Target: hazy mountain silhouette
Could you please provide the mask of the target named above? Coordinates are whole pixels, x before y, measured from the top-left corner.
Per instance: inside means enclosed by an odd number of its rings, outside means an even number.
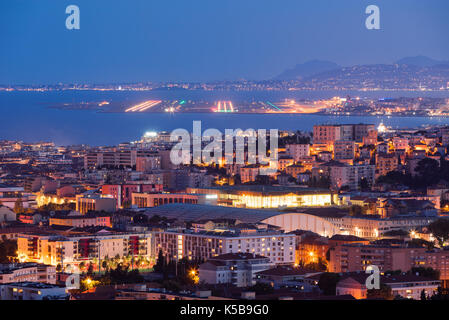
[[[395,63],[399,64],[412,65],[420,67],[429,67],[439,65],[449,65],[449,61],[442,61],[436,60],[425,56],[419,55],[421,56],[408,57],[402,58]]]
[[[294,68],[286,70],[274,78],[276,80],[288,80],[301,79],[317,74],[333,70],[339,69],[342,67],[337,64],[333,62],[320,60],[312,60],[301,64],[297,64]]]

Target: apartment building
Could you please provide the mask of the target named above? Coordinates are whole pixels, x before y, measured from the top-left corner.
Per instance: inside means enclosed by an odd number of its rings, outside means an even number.
[[[279,171],[283,171],[287,168],[286,167],[293,165],[295,161],[294,160],[292,157],[284,155],[285,156],[279,156],[278,163],[277,167]]]
[[[36,263],[13,263],[11,264],[0,264],[0,284],[12,283],[17,282],[40,282],[54,284],[56,283],[56,269],[54,266]]]
[[[406,152],[408,152],[410,150],[409,139],[407,138],[395,136],[395,137],[392,138],[392,143],[395,150],[403,150]]]
[[[29,193],[26,193],[23,187],[1,183],[0,184],[0,201],[3,206],[13,209],[17,200],[19,200],[22,202],[23,208],[28,208],[35,204],[34,199],[36,197]]]
[[[297,178],[299,174],[304,173],[305,171],[305,167],[301,165],[293,164],[294,165],[287,166],[285,169],[285,173],[295,178]]]
[[[81,262],[89,262],[98,261],[107,258],[133,256],[154,257],[152,246],[152,237],[151,233],[128,232],[102,232],[95,234],[71,234],[64,236],[33,233],[19,235],[17,240],[18,246],[18,256],[21,261],[45,263],[55,266],[60,265],[64,268],[68,266],[77,268]]]
[[[333,142],[341,139],[341,127],[338,125],[315,125],[313,128],[313,143],[316,144],[324,144],[333,143]]]
[[[239,172],[240,174],[241,182],[243,183],[252,182],[256,180],[256,178],[259,174],[260,170],[260,166],[255,164],[251,165],[247,165],[243,167],[241,167]]]
[[[159,193],[163,191],[163,184],[141,183],[135,183],[129,182],[125,184],[105,184],[101,186],[101,193],[106,196],[111,196],[117,200],[117,208],[123,208],[126,204],[130,205],[132,201],[132,193],[144,193],[155,192]]]
[[[339,140],[352,140],[358,142],[362,142],[365,137],[369,137],[374,134],[371,132],[375,131],[375,126],[372,124],[345,124],[343,125],[315,125],[313,129],[313,142],[318,144],[323,143],[327,144],[332,143]]]
[[[161,169],[161,157],[157,155],[146,156],[138,155],[136,158],[136,171],[141,172],[150,172],[154,170],[158,170]]]
[[[293,158],[295,162],[301,161],[300,160],[304,157],[306,157],[310,155],[310,145],[308,144],[286,144],[286,154],[287,154]]]
[[[355,158],[356,154],[356,145],[354,141],[340,140],[333,142],[333,147],[334,159],[337,160],[350,160]]]
[[[398,156],[395,154],[384,154],[378,153],[376,156],[376,177],[382,176],[387,174],[387,173],[391,171],[395,171],[398,167]]]
[[[408,272],[414,267],[428,267],[440,271],[440,280],[449,281],[449,251],[437,249],[430,251],[422,247],[391,246],[385,245],[343,244],[345,245],[332,247],[330,251],[329,272],[348,272],[365,271],[368,265],[374,265],[378,267],[380,271],[400,270],[403,272]]]
[[[82,214],[86,214],[90,211],[101,211],[112,212],[116,210],[116,199],[109,196],[100,195],[96,194],[82,194],[76,196],[76,210]]]
[[[154,240],[156,251],[162,250],[164,256],[171,260],[176,259],[188,258],[190,260],[198,260],[202,259],[206,260],[223,254],[234,253],[246,253],[260,255],[269,258],[271,263],[280,264],[293,264],[295,260],[295,235],[271,231],[263,232],[251,232],[251,233],[236,231],[224,230],[192,232],[191,230],[185,230],[181,231],[172,231],[156,232]]]
[[[326,176],[330,178],[330,182],[332,187],[336,189],[339,189],[343,187],[347,187],[352,190],[359,188],[363,178],[370,186],[374,181],[374,175],[375,169],[373,165],[366,164],[354,165],[350,165],[337,161],[333,160],[326,163],[322,164],[318,167],[312,169],[312,175],[317,178],[322,176]]]
[[[114,149],[106,151],[100,151],[88,152],[84,157],[84,169],[93,169],[104,166],[111,167],[127,167],[131,168],[137,165],[137,159],[141,157],[140,164],[140,169],[144,169],[150,164],[155,166],[155,168],[160,167],[161,160],[159,156],[153,152],[149,151],[139,150],[119,150]]]

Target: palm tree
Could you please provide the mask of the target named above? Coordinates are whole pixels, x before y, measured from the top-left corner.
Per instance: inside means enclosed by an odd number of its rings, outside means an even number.
[[[94,264],[94,268],[98,266],[99,266],[98,263],[98,259],[97,258],[93,258],[92,261],[93,266]]]

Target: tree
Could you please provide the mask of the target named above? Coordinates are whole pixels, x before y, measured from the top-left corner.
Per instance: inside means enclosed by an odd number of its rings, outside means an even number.
[[[274,292],[274,288],[271,285],[264,283],[259,282],[248,289],[251,291],[253,291],[257,294],[255,295],[265,294],[269,294]]]
[[[449,295],[447,289],[443,289],[440,287],[438,287],[437,292],[437,293],[431,296],[430,299],[431,300],[449,300]]]
[[[238,185],[242,184],[241,182],[241,178],[240,174],[236,174],[233,178],[232,182],[233,181],[232,185],[233,184],[234,185]]]
[[[430,158],[424,158],[418,162],[415,172],[417,173],[420,179],[422,179],[425,184],[431,184],[435,182],[437,180],[439,180],[440,170],[438,161],[435,160]]]
[[[149,219],[148,221],[148,216],[144,214],[139,213],[134,216],[133,217],[133,222],[136,223],[148,223]]]
[[[320,176],[318,180],[316,177],[312,177],[307,183],[308,187],[323,188],[327,189],[331,187],[330,186],[331,182],[329,177],[327,176]]]
[[[90,263],[88,267],[87,273],[88,275],[92,275],[94,270],[94,267],[92,263]]]
[[[335,295],[336,293],[336,286],[339,281],[341,277],[338,273],[332,273],[328,272],[330,273],[323,273],[320,278],[318,283],[318,287],[322,290],[325,295]]]
[[[104,285],[115,284],[136,283],[140,283],[144,281],[143,277],[142,277],[137,269],[129,271],[129,268],[120,264],[114,269],[106,271],[104,275],[100,279],[100,283]]]
[[[367,290],[367,299],[376,299],[391,300],[395,299],[392,293],[392,289],[388,285],[381,283],[380,285],[380,289],[371,289]]]
[[[429,224],[428,228],[429,230],[438,241],[439,245],[442,246],[449,238],[449,219],[447,218],[441,218]]]
[[[413,267],[410,271],[411,274],[419,274],[419,275],[427,278],[434,279],[436,280],[440,278],[440,273],[439,271],[429,267],[428,268],[424,267]]]
[[[16,255],[17,249],[17,241],[4,239],[4,240],[0,242],[0,263],[10,263]]]
[[[427,300],[427,297],[424,289],[422,289],[421,294],[419,295],[421,295],[420,299],[423,300]]]
[[[349,215],[352,216],[358,216],[363,215],[363,208],[361,206],[357,205],[352,205],[349,209]]]
[[[361,191],[369,191],[370,189],[370,187],[367,179],[365,178],[361,178],[360,181],[360,187]]]
[[[257,175],[255,179],[255,183],[259,185],[266,185],[270,184],[270,181],[269,176],[265,175]]]
[[[164,271],[165,265],[165,256],[164,258],[162,250],[159,250],[158,257],[156,264],[154,266],[154,271],[160,273]]]
[[[318,260],[318,262],[312,262],[305,265],[304,268],[317,271],[323,272],[327,270],[327,263],[323,258],[319,257]]]
[[[24,211],[23,203],[21,197],[19,197],[15,202],[15,203],[13,211],[17,214],[23,213]]]

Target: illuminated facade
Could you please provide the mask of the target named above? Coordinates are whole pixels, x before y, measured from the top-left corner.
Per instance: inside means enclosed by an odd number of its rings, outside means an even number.
[[[116,200],[112,197],[103,196],[95,195],[76,195],[76,211],[80,212],[80,213],[84,214],[90,211],[103,211],[112,212],[116,210]]]
[[[190,260],[201,259],[206,259],[223,254],[232,253],[252,253],[270,258],[271,263],[282,264],[293,264],[295,260],[295,235],[271,232],[241,233],[223,232],[193,232],[189,233],[165,231],[166,232],[157,232],[154,239],[156,251],[162,250],[165,257],[170,260],[186,258]]]
[[[198,204],[207,204],[214,205],[216,204],[217,196],[215,195],[201,195],[173,193],[132,193],[132,204],[140,208],[155,207],[160,205],[176,203]]]
[[[21,262],[36,262],[43,263],[55,266],[59,264],[64,267],[78,267],[81,262],[93,262],[108,258],[131,256],[140,256],[150,258],[154,258],[152,247],[152,237],[151,233],[108,233],[100,235],[77,235],[63,236],[32,234],[23,234],[19,235],[17,240],[18,248],[18,256]]]
[[[252,188],[224,188],[219,189],[187,188],[187,193],[202,194],[217,194],[218,198],[218,204],[228,206],[252,208],[273,208],[286,207],[309,206],[327,206],[338,203],[338,195],[326,190],[314,190],[308,189],[298,190],[298,188],[282,189],[271,188],[268,186],[265,188],[258,186]]]
[[[72,203],[76,203],[76,198],[74,197],[63,197],[56,195],[52,194],[48,194],[38,193],[36,197],[36,202],[38,207],[40,207],[51,204],[62,205]]]
[[[34,282],[42,282],[46,283],[55,284],[56,282],[56,270],[54,266],[34,263],[26,263],[20,264],[14,263],[16,264],[6,264],[0,265],[0,284],[10,283],[17,282],[25,282],[29,281]]]

